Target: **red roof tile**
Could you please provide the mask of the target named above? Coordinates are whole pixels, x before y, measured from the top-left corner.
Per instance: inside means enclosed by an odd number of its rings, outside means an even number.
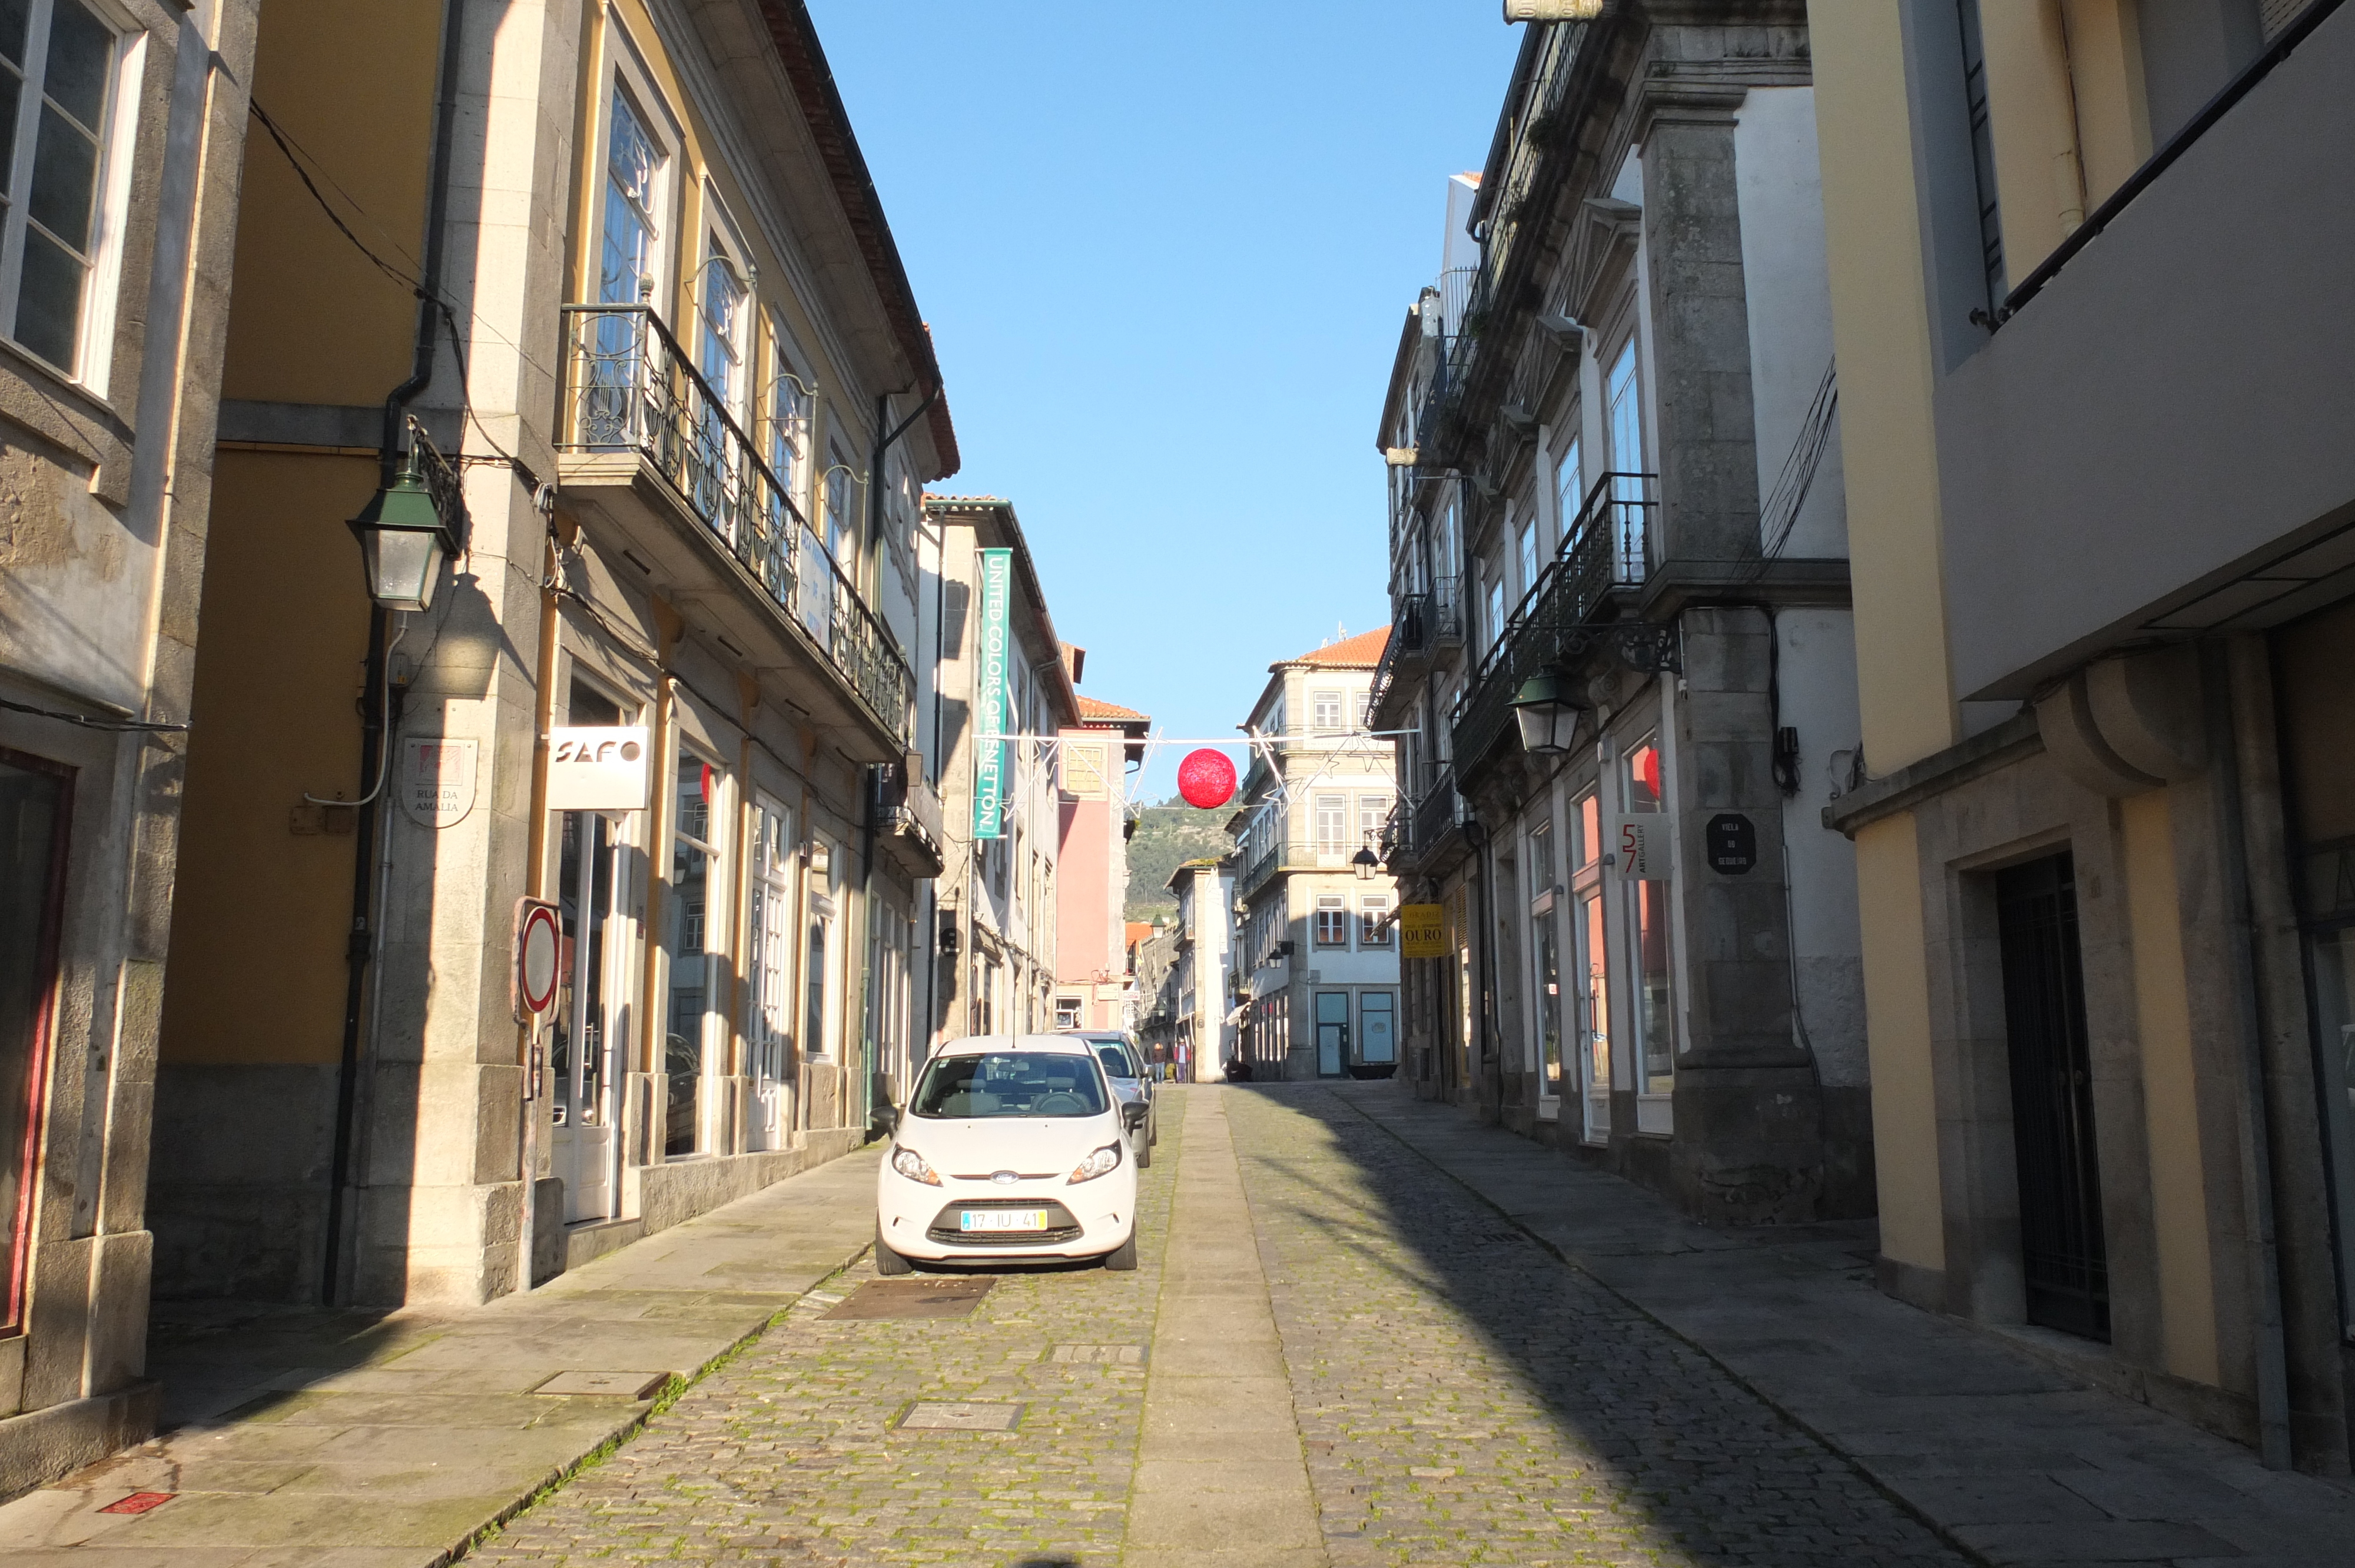
[[[1082,720],[1101,720],[1149,722],[1148,715],[1123,706],[1096,699],[1084,694],[1078,694],[1078,710]]]
[[[1306,652],[1287,662],[1333,667],[1374,668],[1379,665],[1391,629],[1387,625]]]

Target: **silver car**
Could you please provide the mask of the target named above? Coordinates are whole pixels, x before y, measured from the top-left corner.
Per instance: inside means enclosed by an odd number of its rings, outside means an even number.
[[[1129,1120],[1138,1169],[1149,1168],[1153,1146],[1157,1142],[1157,1110],[1154,1083],[1140,1048],[1124,1031],[1076,1031],[1070,1032],[1091,1044],[1124,1107],[1124,1114]]]

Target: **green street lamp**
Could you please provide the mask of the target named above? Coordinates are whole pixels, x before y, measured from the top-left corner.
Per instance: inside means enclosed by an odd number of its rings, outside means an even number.
[[[1536,757],[1563,756],[1572,748],[1583,708],[1571,701],[1563,692],[1561,678],[1550,671],[1542,671],[1525,679],[1511,702],[1524,750]]]
[[[457,543],[418,466],[417,451],[412,447],[392,483],[378,490],[358,515],[347,523],[360,545],[368,591],[378,607],[417,613],[429,608],[445,560],[458,553]]]

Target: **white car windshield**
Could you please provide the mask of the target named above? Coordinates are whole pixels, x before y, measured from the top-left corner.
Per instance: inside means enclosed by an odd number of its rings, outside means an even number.
[[[929,1065],[910,1106],[919,1118],[955,1119],[989,1118],[1085,1117],[1103,1114],[1108,1108],[1102,1078],[1084,1056],[1010,1052],[937,1057]]]

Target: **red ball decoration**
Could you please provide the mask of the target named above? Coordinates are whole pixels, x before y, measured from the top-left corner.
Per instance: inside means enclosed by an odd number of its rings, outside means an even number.
[[[1235,768],[1229,758],[1220,751],[1205,748],[1193,751],[1182,758],[1178,774],[1180,796],[1189,804],[1199,809],[1214,809],[1224,805],[1233,798],[1238,781]]]

